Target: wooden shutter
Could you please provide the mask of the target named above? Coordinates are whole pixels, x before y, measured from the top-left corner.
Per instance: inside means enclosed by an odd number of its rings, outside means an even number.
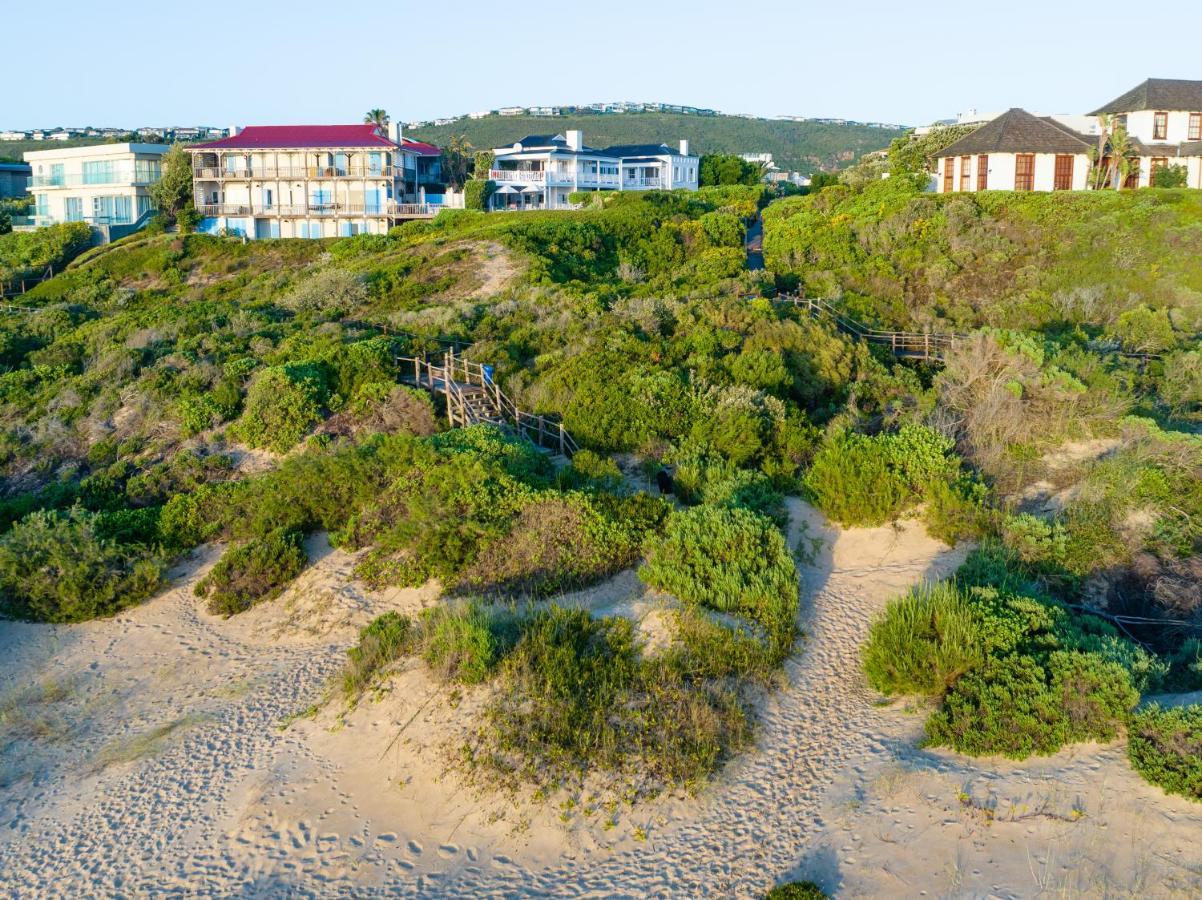
[[[954,189],[954,181],[955,157],[945,157],[944,162],[943,193],[951,193]]]
[[[984,191],[988,189],[988,175],[989,159],[988,155],[983,154],[977,156],[977,191]]]
[[[1057,155],[1055,159],[1054,182],[1054,190],[1072,190],[1074,157],[1071,155]]]
[[[1015,160],[1015,174],[1014,191],[1030,191],[1034,189],[1034,175],[1035,159],[1034,154],[1017,154]]]
[[[967,192],[971,190],[971,156],[962,156],[960,159],[960,192]]]

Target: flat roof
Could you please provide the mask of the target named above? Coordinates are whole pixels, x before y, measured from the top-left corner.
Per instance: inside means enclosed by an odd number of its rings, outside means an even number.
[[[165,154],[171,149],[171,145],[162,143],[105,143],[83,146],[55,148],[51,147],[44,150],[25,151],[23,156],[26,161],[40,161],[49,159],[82,158],[101,156],[116,156],[130,154]]]

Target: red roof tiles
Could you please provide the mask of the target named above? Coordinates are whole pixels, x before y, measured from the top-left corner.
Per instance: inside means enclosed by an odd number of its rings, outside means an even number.
[[[354,124],[356,125],[248,126],[238,134],[214,141],[196,145],[197,149],[269,149],[298,148],[396,147],[395,143],[380,133],[378,126],[371,124]]]

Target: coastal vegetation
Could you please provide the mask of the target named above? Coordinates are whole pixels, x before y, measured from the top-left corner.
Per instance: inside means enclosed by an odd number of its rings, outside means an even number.
[[[776,686],[799,638],[799,581],[783,498],[798,494],[845,528],[919,518],[936,538],[977,542],[955,580],[898,598],[874,627],[863,657],[869,683],[884,694],[928,697],[927,742],[967,753],[1022,757],[1128,733],[1135,767],[1171,791],[1191,792],[1192,764],[1176,749],[1197,737],[1193,713],[1133,712],[1141,695],[1202,687],[1196,629],[1202,592],[1202,363],[1198,349],[1202,202],[1190,190],[936,197],[919,190],[923,154],[893,151],[891,178],[830,185],[806,196],[779,199],[759,185],[723,184],[693,193],[593,194],[581,211],[490,214],[464,209],[376,234],[326,241],[249,241],[194,234],[143,233],[86,253],[71,226],[0,238],[3,266],[75,262],[0,316],[0,602],[6,616],[72,622],[113,614],[155,593],[170,563],[203,544],[221,542],[223,555],[196,587],[214,614],[232,617],[279,594],[307,566],[306,539],[318,531],[355,556],[355,575],[371,588],[438,585],[441,600],[421,615],[386,614],[364,628],[348,655],[340,691],[349,704],[372,696],[398,667],[422,666],[447,693],[479,690],[481,713],[456,751],[459,765],[485,783],[549,792],[604,775],[632,798],[700,785],[753,738],[757,701]],[[395,358],[451,348],[485,364],[521,407],[560,421],[584,450],[557,461],[495,424],[446,430],[443,402],[401,381]],[[778,295],[792,289],[829,298],[843,314],[875,326],[958,334],[939,363],[901,361]],[[662,602],[662,633],[650,635],[628,617],[557,604],[562,595],[633,569]],[[745,229],[762,210],[768,271],[746,270]],[[670,482],[675,502],[646,489],[658,473]]]

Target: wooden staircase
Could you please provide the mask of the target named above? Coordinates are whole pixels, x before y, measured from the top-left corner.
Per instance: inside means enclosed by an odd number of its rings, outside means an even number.
[[[476,424],[491,424],[518,435],[543,450],[569,458],[579,451],[579,446],[562,424],[544,416],[523,411],[503,392],[493,376],[493,367],[464,359],[452,349],[435,357],[400,356],[394,357],[400,369],[402,381],[445,396],[448,424],[452,427],[465,427]]]

